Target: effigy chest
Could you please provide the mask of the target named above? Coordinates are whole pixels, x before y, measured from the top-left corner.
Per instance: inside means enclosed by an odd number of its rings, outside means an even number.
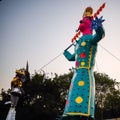
[[[75,66],[77,70],[81,68],[85,68],[89,69],[93,67],[94,63],[94,57],[96,53],[97,45],[96,43],[96,45],[92,44],[91,40],[92,42],[92,36],[90,35],[86,35],[88,36],[85,36],[79,39],[75,47],[75,59],[76,63],[75,61]]]

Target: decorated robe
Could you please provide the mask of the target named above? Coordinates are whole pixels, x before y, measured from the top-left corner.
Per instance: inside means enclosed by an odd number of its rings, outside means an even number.
[[[76,115],[92,117],[94,118],[95,104],[95,81],[93,72],[93,68],[94,64],[95,56],[97,50],[97,46],[98,42],[102,39],[104,35],[104,31],[102,27],[99,27],[94,35],[84,35],[81,37],[79,39],[76,43],[75,48],[75,50],[73,54],[66,50],[64,52],[65,57],[70,61],[75,61],[75,70],[73,78],[72,78],[69,90],[68,98],[67,98],[63,116],[70,116],[68,115],[76,116]]]

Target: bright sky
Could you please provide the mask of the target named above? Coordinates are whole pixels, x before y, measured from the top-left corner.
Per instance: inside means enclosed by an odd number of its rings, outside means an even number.
[[[10,88],[10,83],[12,79],[15,75],[15,70],[26,66],[26,63],[28,60],[29,64],[30,73],[33,74],[55,57],[65,50],[71,43],[71,39],[74,35],[77,28],[79,24],[79,21],[82,17],[83,12],[85,8],[89,6],[93,7],[94,12],[106,1],[106,6],[100,15],[104,17],[106,21],[103,23],[106,34],[105,38],[98,44],[102,45],[105,48],[115,56],[120,59],[120,17],[119,13],[120,9],[120,0],[2,0],[0,3],[0,63],[0,89],[3,88],[7,89]],[[96,58],[96,64],[94,71],[96,71],[108,74],[111,78],[115,79],[120,82],[120,61],[115,58],[99,46]],[[68,73],[69,69],[70,68],[74,67],[74,62],[70,62],[62,55],[59,57],[50,64],[46,66],[43,70],[49,73],[53,72],[59,74]]]

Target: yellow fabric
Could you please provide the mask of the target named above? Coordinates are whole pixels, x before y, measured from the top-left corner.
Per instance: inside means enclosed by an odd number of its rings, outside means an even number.
[[[11,82],[13,86],[22,87],[22,83],[18,77],[14,77],[16,78],[13,78],[12,82]]]
[[[25,75],[25,71],[22,71],[22,69],[20,70],[16,70],[16,73],[18,73],[22,75]],[[24,69],[23,68],[23,70],[24,70]]]

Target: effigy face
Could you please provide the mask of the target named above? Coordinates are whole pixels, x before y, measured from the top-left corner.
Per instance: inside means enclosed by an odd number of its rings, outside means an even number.
[[[91,30],[92,20],[94,18],[90,17],[84,17],[80,22],[79,30],[84,34],[82,35],[91,34],[92,34],[92,28]]]

